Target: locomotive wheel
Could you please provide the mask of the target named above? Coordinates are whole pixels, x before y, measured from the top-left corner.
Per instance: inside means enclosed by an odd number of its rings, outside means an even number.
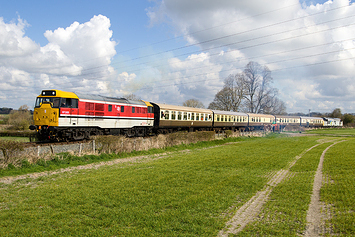
[[[144,137],[146,133],[145,128],[137,128],[136,130],[137,130],[136,134],[138,135],[136,136],[143,137]]]
[[[129,137],[134,137],[136,135],[136,131],[133,127],[132,129],[128,129],[126,132],[126,135]]]

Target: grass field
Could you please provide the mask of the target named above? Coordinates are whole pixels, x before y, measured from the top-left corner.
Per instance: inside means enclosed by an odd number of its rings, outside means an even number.
[[[0,137],[0,140],[9,140],[21,142],[30,142],[30,141],[29,137]]]
[[[307,131],[307,133],[312,134],[329,135],[334,135],[345,136],[343,135],[351,136],[355,136],[355,129],[353,128],[326,128],[324,129],[316,129]]]
[[[274,137],[233,140],[237,142],[203,148],[191,147],[187,150],[179,149],[147,157],[138,162],[131,161],[113,165],[108,165],[93,169],[80,169],[59,173],[49,173],[8,183],[0,182],[0,236],[216,236],[238,209],[267,184],[272,174],[282,169],[290,169],[287,177],[274,188],[256,219],[245,227],[237,236],[298,236],[304,233],[306,226],[306,216],[312,190],[313,181],[321,153],[332,142],[323,137],[313,136],[309,137]],[[353,179],[355,146],[353,138],[345,138],[349,140],[333,146],[326,155],[324,171],[330,181],[322,188],[322,199],[337,216],[328,220],[327,225],[333,227],[332,232],[345,236],[355,234],[354,225],[354,204],[350,204],[354,198]],[[321,144],[307,152],[304,151],[317,144]],[[289,168],[291,161],[297,162]],[[297,161],[295,158],[303,154]]]

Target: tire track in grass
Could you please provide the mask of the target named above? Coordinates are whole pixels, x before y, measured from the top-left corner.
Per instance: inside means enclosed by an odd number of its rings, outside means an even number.
[[[319,164],[315,176],[313,186],[313,190],[306,218],[307,222],[306,231],[304,236],[309,237],[319,236],[319,234],[324,234],[326,231],[325,222],[323,221],[327,218],[326,213],[321,213],[322,207],[320,200],[320,191],[322,184],[323,175],[322,172],[324,157],[327,151],[333,146],[338,143],[345,141],[345,140],[335,142],[326,148],[323,152],[320,158]]]
[[[259,191],[248,201],[244,205],[240,207],[232,218],[226,223],[225,228],[221,230],[218,234],[219,237],[227,237],[231,234],[236,234],[243,230],[247,224],[255,220],[261,209],[264,204],[267,200],[274,187],[275,187],[286,177],[289,172],[289,170],[303,155],[311,150],[316,147],[322,144],[324,142],[321,142],[304,151],[293,160],[286,169],[282,169],[275,174],[264,187],[261,191]]]

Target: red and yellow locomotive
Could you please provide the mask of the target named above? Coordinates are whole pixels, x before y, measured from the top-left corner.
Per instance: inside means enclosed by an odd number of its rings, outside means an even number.
[[[152,132],[154,119],[153,107],[149,102],[128,100],[123,98],[115,98],[97,95],[92,95],[54,90],[43,90],[41,94],[37,97],[34,110],[34,124],[30,128],[37,131],[39,140],[79,140],[87,138],[93,135],[112,134],[116,135],[123,134],[129,136],[144,136]]]

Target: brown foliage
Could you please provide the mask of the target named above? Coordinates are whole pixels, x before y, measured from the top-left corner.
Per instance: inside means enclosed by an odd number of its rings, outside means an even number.
[[[12,129],[17,130],[23,130],[28,129],[29,125],[32,123],[33,119],[31,114],[29,110],[27,105],[23,105],[16,111],[12,111],[9,116],[8,122]]]
[[[0,150],[2,151],[3,157],[2,163],[7,164],[12,161],[10,160],[15,157],[18,152],[24,150],[24,144],[16,141],[6,140],[0,140]]]

